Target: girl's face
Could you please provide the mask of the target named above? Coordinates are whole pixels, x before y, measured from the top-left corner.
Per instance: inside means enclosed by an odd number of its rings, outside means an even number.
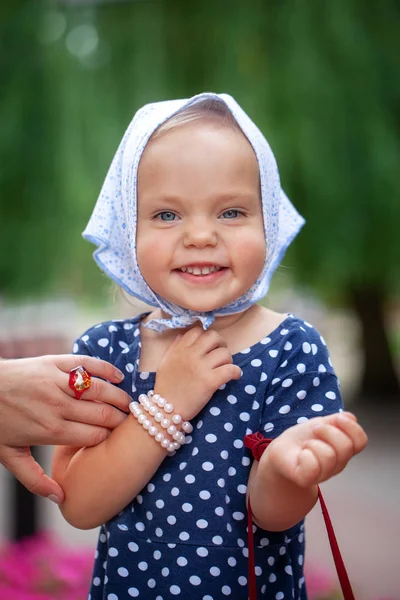
[[[143,277],[151,289],[168,301],[187,309],[203,312],[219,309],[242,296],[257,279],[263,268],[266,249],[261,203],[258,164],[252,147],[241,132],[222,127],[210,121],[197,121],[178,126],[148,144],[141,159],[138,172],[137,261]]]

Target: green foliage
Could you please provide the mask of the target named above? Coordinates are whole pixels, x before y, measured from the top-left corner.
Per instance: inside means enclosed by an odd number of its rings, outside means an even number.
[[[0,22],[1,57],[0,70],[3,87],[2,110],[0,114],[0,129],[2,133],[0,152],[1,169],[0,174],[1,195],[0,202],[0,291],[24,292],[46,284],[48,278],[57,266],[57,226],[62,213],[62,208],[56,199],[53,173],[54,165],[54,134],[51,119],[51,105],[48,101],[49,82],[46,76],[45,55],[35,38],[41,12],[39,3],[21,2],[15,7],[10,3],[2,4]]]
[[[264,131],[277,156],[283,187],[309,222],[285,260],[301,284],[310,285],[337,299],[352,285],[374,283],[390,292],[396,289],[400,267],[400,236],[396,235],[400,216],[398,165],[400,161],[398,108],[400,79],[397,45],[400,16],[396,0],[374,5],[357,0],[293,2],[270,0],[236,1],[169,0],[151,2],[67,3],[6,2],[1,7],[1,72],[6,91],[1,118],[0,291],[6,293],[44,289],[91,290],[100,293],[105,283],[91,259],[92,248],[80,238],[119,140],[136,109],[146,102],[175,97],[184,97],[206,90],[232,93]]]
[[[287,25],[285,43],[282,37],[282,28],[269,27],[266,34],[270,51],[274,69],[269,78],[270,85],[271,127],[278,157],[282,167],[282,179],[291,195],[308,220],[308,225],[291,255],[297,269],[298,278],[334,295],[352,287],[371,284],[388,292],[394,289],[400,274],[400,243],[397,231],[400,218],[400,181],[397,174],[400,161],[398,106],[400,95],[400,63],[396,40],[400,19],[398,4],[392,0],[375,7],[360,1],[343,1],[328,3],[315,2],[275,5],[272,22],[278,18]]]

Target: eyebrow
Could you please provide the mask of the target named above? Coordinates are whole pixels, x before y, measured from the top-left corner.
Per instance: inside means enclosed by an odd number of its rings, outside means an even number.
[[[237,192],[233,193],[228,193],[217,195],[215,199],[216,204],[232,203],[243,201],[251,201],[255,200],[259,201],[261,197],[260,194],[256,194],[249,192]],[[159,197],[151,196],[145,200],[148,202],[155,203],[159,204],[160,202],[168,204],[181,204],[186,202],[186,198],[173,195],[160,195]]]

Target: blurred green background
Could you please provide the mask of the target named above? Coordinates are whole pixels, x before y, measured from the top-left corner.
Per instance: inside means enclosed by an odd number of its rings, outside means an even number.
[[[305,307],[298,316],[324,315],[315,323],[327,337],[340,376],[349,374],[357,380],[352,390],[371,440],[367,450],[348,467],[337,484],[329,482],[331,509],[362,599],[377,600],[379,591],[400,598],[397,561],[400,485],[398,442],[400,339],[400,53],[399,49],[400,7],[397,0],[251,0],[63,0],[2,0],[0,7],[0,62],[1,92],[0,131],[0,353],[18,356],[38,351],[32,346],[10,350],[10,340],[23,320],[18,307],[43,302],[40,314],[25,309],[24,319],[35,321],[30,330],[36,340],[39,330],[59,319],[74,337],[81,332],[80,322],[71,320],[72,310],[50,312],[49,299],[60,298],[94,312],[111,304],[110,283],[92,261],[93,247],[80,238],[118,144],[135,111],[146,102],[194,95],[202,91],[226,92],[233,95],[264,132],[277,157],[283,187],[308,223],[285,258],[274,282],[271,304],[277,311],[286,287],[295,307]],[[43,506],[41,524],[62,532],[66,540],[86,541],[62,522],[55,507]],[[11,505],[16,515],[17,538],[26,533],[23,523],[29,513],[28,530],[35,521],[32,495]],[[324,560],[330,551],[321,551],[322,524],[311,530],[311,556]],[[54,339],[53,346],[40,345],[40,352],[56,351],[63,345]],[[384,543],[385,552],[373,550]]]
[[[94,265],[90,247],[80,236],[93,207],[111,158],[133,113],[144,103],[161,99],[190,96],[201,91],[224,91],[233,94],[264,132],[274,149],[280,168],[282,185],[308,222],[283,264],[290,266],[286,274],[304,294],[315,294],[330,306],[345,306],[356,312],[361,326],[360,346],[364,356],[364,373],[358,392],[365,399],[381,396],[392,402],[400,393],[394,365],[400,346],[396,311],[400,277],[399,127],[400,74],[398,38],[400,15],[398,1],[388,0],[379,5],[363,0],[308,1],[256,0],[249,2],[235,0],[203,1],[198,0],[72,1],[56,2],[3,0],[0,6],[2,106],[0,118],[0,297],[19,299],[37,295],[64,295],[96,302],[106,297],[109,284]]]

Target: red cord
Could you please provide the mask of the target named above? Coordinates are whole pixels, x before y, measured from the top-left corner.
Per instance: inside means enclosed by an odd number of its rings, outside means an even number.
[[[318,495],[326,527],[336,569],[343,594],[344,600],[355,600],[349,579],[347,573],[339,548],[330,517],[320,489],[318,487]],[[254,543],[252,513],[250,499],[248,497],[248,576],[249,600],[257,600],[257,593],[255,569]],[[245,446],[251,450],[254,459],[258,461],[272,439],[264,438],[258,431],[257,433],[246,435],[244,439]]]

